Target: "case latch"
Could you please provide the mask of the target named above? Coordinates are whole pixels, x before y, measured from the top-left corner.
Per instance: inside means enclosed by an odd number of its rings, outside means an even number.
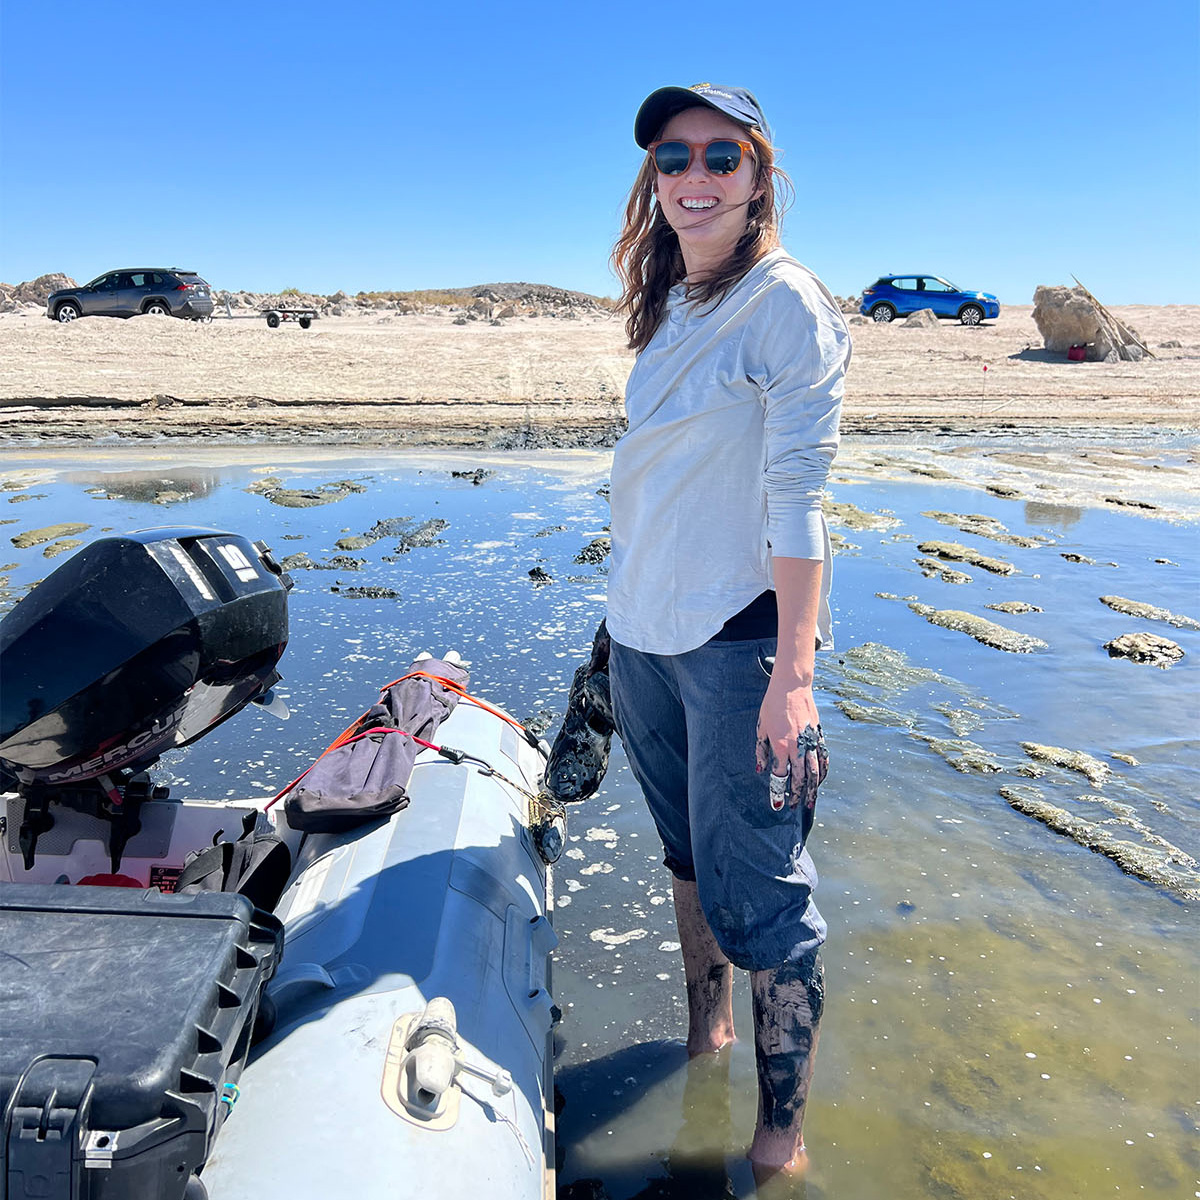
[[[28,1068],[14,1092],[5,1137],[7,1155],[4,1163],[8,1200],[75,1200],[82,1195],[83,1156],[78,1153],[86,1126],[92,1079],[97,1065],[92,1059],[64,1058],[43,1058]]]

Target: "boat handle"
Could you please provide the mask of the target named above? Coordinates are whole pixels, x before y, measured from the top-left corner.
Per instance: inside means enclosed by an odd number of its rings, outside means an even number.
[[[331,990],[336,988],[337,984],[329,972],[320,964],[309,962],[292,966],[276,974],[269,987],[270,996],[277,1004],[281,1004],[284,994],[304,985],[315,985]]]

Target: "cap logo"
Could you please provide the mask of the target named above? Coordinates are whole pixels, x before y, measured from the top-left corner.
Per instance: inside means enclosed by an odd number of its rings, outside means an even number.
[[[714,88],[712,84],[707,82],[694,85],[688,90],[699,93],[708,93],[735,102],[737,98],[729,92]]]

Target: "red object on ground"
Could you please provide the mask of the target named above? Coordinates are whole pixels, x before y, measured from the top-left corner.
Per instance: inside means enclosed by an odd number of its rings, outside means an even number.
[[[1075,361],[1080,362],[1085,360],[1087,347],[1084,345],[1073,345],[1068,348],[1067,356],[1070,361]]]
[[[81,886],[108,886],[134,888],[144,888],[144,885],[137,880],[129,876],[121,874],[94,874],[82,878],[77,882]]]

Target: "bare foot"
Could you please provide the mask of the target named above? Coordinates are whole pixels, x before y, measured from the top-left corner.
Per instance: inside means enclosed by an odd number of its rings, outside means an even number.
[[[737,1040],[733,1031],[710,1030],[706,1036],[693,1037],[690,1031],[686,1044],[689,1060],[708,1054],[717,1054],[726,1046],[731,1044]]]
[[[756,1144],[746,1154],[751,1163],[758,1200],[802,1200],[808,1194],[805,1182],[809,1167],[809,1160],[806,1149],[802,1146],[789,1160],[781,1164],[767,1154],[762,1158],[756,1156]]]

